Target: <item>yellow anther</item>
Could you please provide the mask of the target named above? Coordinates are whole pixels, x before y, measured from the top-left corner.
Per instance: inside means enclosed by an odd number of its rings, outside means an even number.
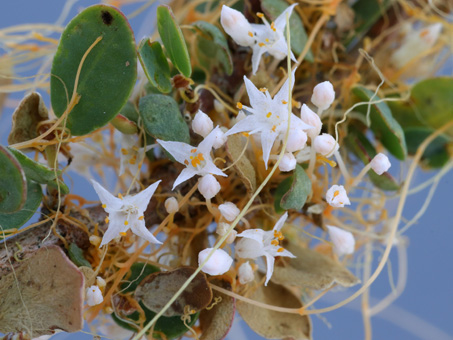
[[[120,149],[122,150],[120,150],[123,155],[127,155],[129,153],[127,149],[123,148]]]
[[[260,12],[258,12],[257,15],[259,18],[264,18],[264,14]]]
[[[246,132],[242,132],[242,135],[246,137],[249,137],[249,133]]]
[[[236,106],[237,106],[238,109],[242,109],[243,108],[243,104],[241,102],[237,102]]]
[[[191,153],[195,153],[197,150],[198,149],[193,149],[192,148]]]
[[[199,153],[197,156],[197,157],[200,161],[204,161],[204,157],[202,153]]]
[[[259,45],[259,47],[264,47],[265,45],[265,44],[261,42],[257,45]]]
[[[284,248],[280,248],[276,251],[279,252],[283,252],[284,250]]]
[[[126,236],[128,234],[125,232],[120,232],[119,234],[122,236]]]
[[[102,204],[102,208],[106,209],[104,208],[106,208],[106,204]]]
[[[271,29],[275,32],[276,31],[275,24],[273,21],[271,24]]]
[[[279,241],[277,240],[272,240],[271,243],[272,245],[277,246],[279,245]]]
[[[133,149],[131,150],[138,152],[139,150],[139,148],[135,146],[131,148]]]
[[[334,198],[340,194],[339,190],[336,190],[333,195]]]
[[[276,127],[277,126],[273,125],[271,130],[274,132],[276,131]]]
[[[286,105],[288,102],[284,100],[282,100],[282,104]]]
[[[187,167],[189,165],[189,161],[188,160],[184,160],[184,163]]]
[[[270,118],[272,114],[271,112],[268,112],[266,116],[268,118]]]
[[[143,214],[142,216],[139,217],[138,220],[143,220],[144,218]]]
[[[276,116],[278,120],[280,117],[279,115]]]
[[[192,156],[190,156],[190,159],[193,160],[195,158]]]
[[[136,163],[136,159],[133,158],[129,160],[129,164],[134,165]]]
[[[262,92],[266,92],[267,90],[267,88],[260,88],[259,91]]]
[[[249,30],[248,35],[251,37],[253,37],[253,33],[250,31]]]
[[[120,193],[118,193],[118,197],[121,199],[123,199],[123,195]]]
[[[192,166],[195,167],[196,167],[196,166],[201,164],[200,160],[198,158],[194,158],[191,162]]]
[[[124,222],[124,225],[128,225],[129,223],[126,219]]]
[[[319,161],[324,162],[328,164],[332,167],[336,167],[336,162],[328,159],[325,157],[321,155],[317,155],[316,158]]]
[[[267,38],[264,40],[268,43],[269,43],[269,39]]]
[[[104,221],[105,221],[106,224],[109,223],[109,219],[107,216]]]

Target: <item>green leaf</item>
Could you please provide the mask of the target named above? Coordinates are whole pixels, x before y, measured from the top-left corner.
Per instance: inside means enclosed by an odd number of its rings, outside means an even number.
[[[199,58],[199,65],[206,65],[213,64],[216,66],[220,64],[223,68],[227,75],[231,75],[233,71],[233,63],[227,41],[220,29],[210,23],[203,21],[196,21],[192,26],[198,31],[197,40],[197,54]]]
[[[24,207],[26,201],[27,193],[26,179],[25,174],[17,159],[14,156],[8,149],[0,145],[0,213],[9,213],[17,211]]]
[[[118,114],[112,119],[110,123],[119,131],[124,134],[129,134],[129,135],[133,134],[137,134],[139,131],[137,127],[136,123],[130,120],[121,114]]]
[[[429,144],[422,155],[422,160],[427,167],[434,168],[440,168],[446,164],[451,158],[449,150],[453,145],[453,141],[444,135],[440,135]],[[426,127],[409,127],[404,130],[408,147],[408,151],[411,155],[415,154],[418,148],[422,142],[436,130]]]
[[[437,129],[449,122],[453,119],[453,78],[447,77],[441,77],[437,78],[427,79],[416,84],[412,89],[409,101],[388,102],[391,108],[395,118],[405,127],[411,126],[425,126]],[[449,129],[449,134],[453,136],[453,129]]]
[[[308,38],[302,21],[300,17],[294,10],[289,20],[291,39],[291,48],[293,52],[297,55],[301,53],[305,46]],[[275,20],[289,5],[286,1],[282,0],[261,0],[261,7],[263,11],[267,16],[273,20]],[[311,50],[309,50],[304,59],[311,62],[315,61]]]
[[[61,192],[63,194],[69,194],[69,189],[65,183],[59,178],[61,175],[61,170],[57,170],[57,177],[55,176],[55,172],[51,169],[44,165],[40,163],[35,161],[28,157],[20,151],[13,148],[8,147],[8,149],[15,157],[19,162],[23,169],[25,173],[26,178],[41,184],[46,184],[55,188],[57,187],[57,183],[59,183]]]
[[[76,245],[75,243],[71,243],[68,249],[68,253],[69,257],[74,264],[78,267],[87,267],[92,268],[90,262],[86,260],[83,254],[83,250]]]
[[[161,5],[157,9],[157,28],[167,53],[174,66],[186,77],[190,77],[192,71],[191,67],[190,58],[184,38],[180,28],[176,23],[172,12],[169,6]]]
[[[347,137],[345,139],[346,146],[350,150],[366,165],[376,156],[377,152],[374,147],[364,134],[352,126],[349,126]],[[383,190],[390,191],[397,191],[400,187],[393,177],[387,172],[383,173],[382,175],[378,175],[377,173],[372,170],[368,170],[368,175],[372,183],[377,187]]]
[[[163,51],[161,44],[158,42],[151,42],[148,38],[144,38],[140,43],[138,49],[139,55],[138,53],[139,59],[143,67],[145,74],[150,82],[162,93],[168,93],[172,90],[170,67]]]
[[[87,8],[74,18],[63,31],[59,45],[53,61],[51,73],[51,101],[55,114],[59,117],[64,113],[73,92],[77,71],[83,56],[98,37],[103,37],[92,49],[87,56],[82,68],[77,86],[77,93],[81,96],[79,101],[72,110],[68,117],[67,126],[74,135],[83,135],[103,126],[113,119],[124,105],[129,97],[135,84],[137,72],[135,43],[133,33],[124,15],[113,7],[102,5],[96,5]]]
[[[188,127],[182,116],[177,103],[173,98],[165,95],[157,94],[150,94],[140,99],[139,106],[139,112],[144,124],[145,131],[155,138],[161,139],[165,141],[177,141],[186,143],[190,142],[189,128]]]
[[[392,2],[389,0],[358,0],[352,7],[355,14],[355,18],[354,22],[355,30],[351,33],[352,35],[345,44],[348,50],[352,49],[366,34],[369,30],[385,13],[391,4]]]
[[[303,168],[299,165],[297,165],[293,175],[281,182],[276,191],[275,196],[274,207],[277,213],[281,213],[285,210],[293,209],[298,210],[302,209],[305,203],[307,198],[311,191],[311,182],[309,178],[306,174]]]
[[[27,222],[33,215],[36,211],[40,205],[42,200],[42,192],[40,184],[32,181],[27,181],[27,195],[25,204],[21,210],[11,213],[0,213],[0,224],[4,230],[18,228]]]
[[[371,126],[370,126],[376,137],[387,149],[391,153],[397,158],[401,160],[405,159],[407,155],[407,149],[403,130],[398,122],[394,119],[388,105],[384,102],[370,105],[370,116]],[[361,101],[368,102],[372,97],[374,102],[380,99],[377,95],[373,97],[374,92],[361,86],[357,86],[352,89],[352,93]],[[362,105],[356,108],[356,110],[365,114],[367,113],[368,105]]]

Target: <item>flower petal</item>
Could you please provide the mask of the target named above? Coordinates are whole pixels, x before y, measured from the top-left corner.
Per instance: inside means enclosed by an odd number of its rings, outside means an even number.
[[[196,175],[199,174],[197,171],[191,168],[186,168],[184,169],[183,169],[179,176],[176,179],[173,186],[172,190],[173,190],[180,184],[191,178]]]
[[[277,137],[278,137],[278,133],[274,132],[271,132],[265,131],[261,133],[261,139],[263,154],[263,158],[265,165],[266,170],[268,166],[268,162],[272,148]]]
[[[102,204],[106,206],[106,211],[109,212],[115,211],[120,209],[123,204],[122,200],[114,196],[104,188],[96,181],[95,180],[91,180],[93,186],[102,203]]]
[[[200,143],[197,148],[197,152],[205,154],[210,154],[213,147],[213,145],[216,141],[217,132],[220,128],[218,126],[212,130]]]
[[[246,238],[242,238],[244,239],[239,240],[236,245],[235,250],[236,255],[241,258],[250,258],[252,259],[266,255],[263,249],[262,244],[252,239]]]
[[[180,142],[170,141],[165,141],[157,139],[156,141],[168,152],[175,158],[175,160],[184,165],[184,161],[190,157],[190,151],[195,148],[194,147],[188,144]]]
[[[145,223],[143,220],[138,220],[132,225],[131,229],[134,234],[146,240],[151,243],[156,244],[163,244],[146,228]]]
[[[275,261],[274,257],[268,254],[265,254],[266,260],[267,269],[266,276],[266,280],[264,285],[267,286],[268,283],[273,273],[274,265]]]
[[[252,74],[255,75],[258,69],[262,55],[266,51],[265,48],[261,47],[260,48],[258,44],[253,47],[252,62]]]
[[[283,226],[285,222],[288,217],[288,212],[285,212],[279,219],[275,225],[273,229],[273,231],[280,231]]]
[[[295,73],[297,69],[297,67],[295,67],[292,73],[291,78],[291,85],[289,88],[289,78],[287,78],[285,82],[276,95],[275,95],[273,100],[278,104],[281,104],[283,100],[284,102],[288,102],[289,95],[289,91],[292,91],[294,85],[295,77]]]
[[[276,19],[274,23],[275,23],[275,28],[279,31],[283,31],[286,25],[286,15],[288,12],[288,17],[290,17],[294,8],[297,4],[293,4],[284,10]]]
[[[235,124],[229,131],[227,131],[225,135],[227,136],[241,132],[246,132],[251,131],[257,128],[257,124],[259,127],[259,121],[260,121],[256,114],[254,114],[246,117],[240,121]]]
[[[215,166],[215,164],[211,161],[207,161],[205,166],[203,167],[202,171],[203,172],[199,174],[209,174],[221,176],[226,177],[228,176],[222,170]]]
[[[246,238],[251,239],[261,244],[262,244],[266,233],[264,230],[260,229],[248,229],[250,230],[246,230],[237,235],[237,237],[242,237]]]
[[[137,207],[139,211],[139,213],[143,213],[146,209],[148,205],[150,200],[158,186],[161,181],[162,180],[159,180],[149,186],[144,190],[135,195],[131,196],[125,196],[124,200]]]
[[[114,239],[120,235],[120,232],[126,232],[129,228],[130,227],[124,225],[125,218],[124,214],[120,213],[112,213],[114,214],[109,214],[109,217],[110,221],[107,229],[102,239],[100,246],[101,247],[106,244],[107,244]]]

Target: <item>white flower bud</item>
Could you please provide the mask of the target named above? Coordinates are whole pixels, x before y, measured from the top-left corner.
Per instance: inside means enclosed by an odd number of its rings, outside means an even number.
[[[238,44],[242,46],[251,46],[255,44],[254,31],[251,25],[247,20],[243,14],[238,11],[227,6],[223,5],[221,12],[221,24],[227,34]]]
[[[248,261],[244,263],[239,267],[238,272],[239,283],[243,285],[253,281],[254,279],[254,272],[252,267],[249,262],[250,261]]]
[[[228,244],[232,244],[234,242],[237,235],[237,231],[236,230],[232,230],[225,241]]]
[[[223,132],[221,128],[215,131],[215,141],[212,148],[217,149],[223,146],[227,141],[227,135],[226,137],[224,130]]]
[[[352,254],[355,249],[355,239],[352,233],[348,231],[343,230],[337,227],[327,225],[329,235],[332,241],[334,246],[334,250],[337,255],[340,256],[347,254]]]
[[[172,214],[178,212],[179,208],[178,202],[176,198],[174,197],[171,197],[167,198],[164,204],[167,213]]]
[[[335,98],[335,92],[333,86],[333,85],[328,81],[327,81],[317,84],[313,90],[313,94],[311,98],[312,103],[319,108],[319,109],[324,110],[328,109],[333,102]]]
[[[204,266],[203,265],[202,271],[210,275],[219,275],[223,274],[229,270],[233,261],[233,260],[228,253],[221,249],[217,249]],[[198,264],[201,265],[205,260],[213,248],[207,248],[200,252],[198,256]]]
[[[327,191],[326,196],[326,200],[328,204],[334,207],[344,207],[344,205],[349,205],[351,204],[346,192],[346,191],[342,185],[334,185]]]
[[[284,172],[288,172],[294,170],[296,167],[297,162],[296,159],[292,153],[285,153],[279,165],[279,167],[280,171]]]
[[[371,164],[371,168],[379,175],[381,175],[388,170],[391,166],[391,164],[387,156],[381,153],[378,153],[372,160],[370,163]]]
[[[96,278],[96,282],[97,286],[101,289],[104,289],[106,286],[106,282],[102,277],[98,276]]]
[[[86,301],[89,307],[90,306],[94,306],[99,304],[103,302],[103,297],[101,291],[98,286],[94,285],[86,289]]]
[[[202,136],[202,137],[206,137],[213,129],[213,122],[209,117],[209,116],[200,110],[199,110],[195,116],[192,122],[192,128],[194,132]]]
[[[205,199],[210,199],[214,197],[220,190],[220,188],[221,188],[219,183],[213,175],[209,174],[202,176],[199,182],[198,189]]]
[[[307,138],[307,133],[300,129],[296,129],[294,128],[289,131],[287,144],[286,149],[289,152],[293,152],[298,151],[302,149],[306,146]]]
[[[220,236],[226,235],[225,234],[230,226],[230,224],[223,222],[219,222],[216,228],[216,233]]]
[[[230,202],[225,202],[224,204],[220,204],[218,208],[221,214],[227,221],[231,222],[237,217],[240,212],[240,211],[234,203]]]
[[[301,120],[314,128],[307,130],[307,135],[313,140],[320,134],[322,127],[322,123],[320,117],[314,112],[305,104],[303,104],[301,110]]]
[[[225,107],[221,102],[216,99],[214,99],[214,108],[217,112],[222,113],[225,111]]]
[[[333,153],[339,149],[339,145],[331,135],[324,133],[322,135],[316,136],[313,142],[313,147],[316,152],[319,153],[324,156],[328,157],[332,155]]]

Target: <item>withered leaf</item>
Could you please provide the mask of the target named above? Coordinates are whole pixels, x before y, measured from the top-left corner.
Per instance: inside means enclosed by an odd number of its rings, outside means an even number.
[[[39,248],[32,257],[25,260],[12,272],[0,278],[0,333],[28,331],[34,338],[43,335],[53,334],[57,328],[67,332],[76,332],[82,329],[83,325],[82,312],[84,278],[82,274],[58,246],[54,246]]]
[[[262,308],[242,301],[237,301],[237,309],[242,318],[250,327],[254,331],[258,334],[268,339],[282,339],[286,338],[297,339],[311,339],[311,323],[310,318],[306,315],[284,313]],[[276,306],[288,308],[299,308],[303,307],[302,303],[299,298],[286,288],[271,281],[267,286],[260,285],[251,289],[256,289],[247,297],[253,300]],[[263,277],[259,273],[257,279]],[[259,280],[254,282],[258,284]]]
[[[12,118],[12,128],[8,138],[8,144],[13,144],[27,141],[37,137],[38,136],[37,127],[38,123],[44,120],[48,119],[48,111],[40,94],[35,92],[32,92],[23,98],[19,105],[14,112]]]
[[[254,168],[249,159],[247,158],[245,152],[239,161],[236,160],[240,157],[245,145],[240,134],[236,134],[228,137],[226,148],[228,155],[232,162],[237,162],[233,167],[237,172],[244,184],[249,194],[255,192],[256,188],[256,173]]]
[[[154,312],[159,312],[180,288],[189,277],[194,273],[196,269],[191,267],[182,267],[180,268],[166,272],[159,272],[151,274],[144,279],[138,286],[135,292],[135,298],[140,301],[149,309]],[[207,307],[212,299],[212,291],[204,274],[200,272],[184,291],[163,315],[168,317],[178,315],[183,315],[185,306],[190,306],[190,311],[197,312]]]
[[[225,338],[233,323],[236,306],[235,299],[217,291],[214,291],[214,296],[212,302],[213,305],[209,306],[210,309],[204,309],[200,314],[200,322],[202,333],[200,340],[221,340]],[[226,281],[216,279],[210,282],[230,291],[232,290],[231,284]]]
[[[274,283],[291,285],[319,290],[325,289],[331,286],[335,282],[343,286],[348,287],[358,284],[360,280],[344,267],[327,256],[317,252],[308,248],[303,248],[298,246],[293,243],[290,243],[284,247],[296,256],[296,258],[284,258],[284,266],[279,266],[277,262],[271,279]]]

